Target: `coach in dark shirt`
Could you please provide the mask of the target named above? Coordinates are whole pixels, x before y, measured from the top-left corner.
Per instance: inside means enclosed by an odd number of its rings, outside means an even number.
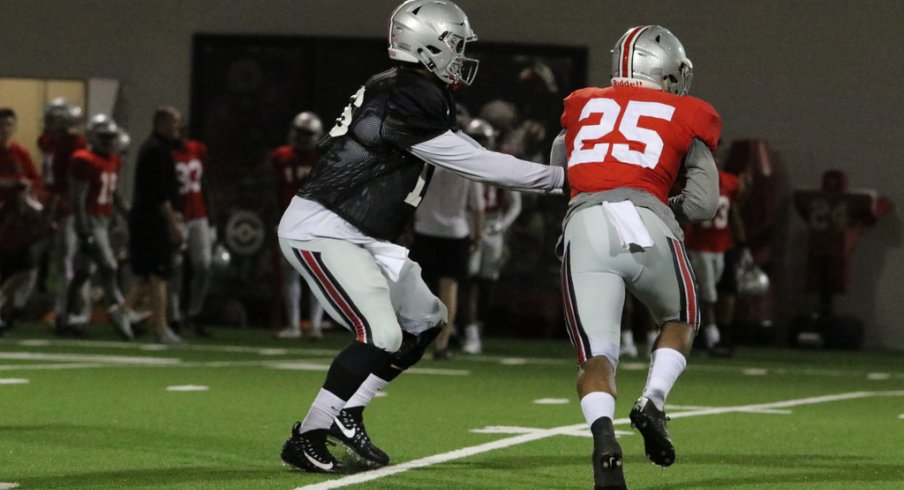
[[[133,205],[129,218],[130,244],[129,249],[133,273],[139,278],[139,282],[130,293],[126,305],[131,308],[144,294],[150,295],[152,310],[151,324],[156,328],[158,339],[164,343],[178,343],[182,340],[168,328],[166,317],[166,281],[172,271],[173,251],[182,247],[185,239],[176,209],[179,197],[178,184],[172,153],[179,144],[182,125],[182,117],[179,111],[171,107],[163,107],[154,112],[153,123],[153,132],[143,144],[139,152],[136,165]]]

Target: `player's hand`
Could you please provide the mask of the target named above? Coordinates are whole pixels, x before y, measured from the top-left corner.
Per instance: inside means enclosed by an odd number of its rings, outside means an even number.
[[[484,231],[484,235],[493,235],[501,233],[505,230],[502,224],[497,222],[489,225],[485,227]]]
[[[168,229],[169,239],[171,244],[176,248],[180,250],[184,248],[185,244],[185,236],[183,232],[182,227],[176,222],[170,222]]]
[[[469,249],[470,253],[474,253],[478,250],[483,239],[483,231],[481,230],[471,236],[470,246]]]

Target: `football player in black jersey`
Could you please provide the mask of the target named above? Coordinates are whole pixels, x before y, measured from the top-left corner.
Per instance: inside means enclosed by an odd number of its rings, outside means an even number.
[[[354,341],[335,357],[320,391],[302,422],[295,423],[281,453],[283,462],[310,472],[343,473],[351,469],[331,456],[325,444],[328,436],[342,445],[367,468],[388,465],[389,456],[372,444],[364,429],[362,411],[380,389],[417,362],[447,320],[446,307],[426,288],[418,264],[408,258],[408,250],[392,242],[398,238],[424,195],[435,165],[467,177],[510,189],[559,194],[565,180],[562,169],[529,162],[485,149],[462,133],[456,131],[456,106],[452,89],[472,84],[479,62],[464,55],[466,43],[477,39],[464,12],[450,0],[409,0],[392,13],[389,37],[389,56],[397,66],[372,77],[355,94],[321,145],[321,157],[281,219],[278,232],[282,253],[302,275],[332,318],[356,335]]]

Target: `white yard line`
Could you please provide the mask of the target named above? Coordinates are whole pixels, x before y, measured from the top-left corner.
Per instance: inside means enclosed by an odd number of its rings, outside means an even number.
[[[45,361],[63,361],[114,364],[139,365],[170,365],[182,363],[181,359],[175,358],[148,357],[142,356],[119,356],[97,355],[87,355],[63,353],[12,352],[0,352],[0,359],[12,360]]]
[[[58,364],[20,364],[0,365],[0,371],[36,370],[50,370],[73,369],[97,368],[108,367],[111,365],[94,363],[62,363]]]
[[[49,340],[40,339],[36,340],[22,340],[16,344],[24,347],[59,346],[94,348],[106,348],[128,350],[150,350],[155,351],[164,350],[175,351],[184,350],[218,352],[255,353],[263,355],[274,355],[275,350],[284,351],[288,354],[300,354],[309,355],[332,356],[336,354],[337,349],[309,348],[300,348],[264,346],[255,347],[251,346],[218,345],[214,344],[195,344],[169,345],[153,344],[137,342],[133,343],[118,341],[68,340]]]
[[[586,428],[586,423],[539,430],[482,444],[435,455],[323,482],[295,488],[294,490],[326,490],[359,484],[419,468],[427,467],[480,454],[558,435],[570,435],[579,429]],[[736,406],[702,408],[685,412],[669,413],[671,419],[739,412],[748,412],[752,410],[768,410],[880,396],[904,396],[904,391],[874,392],[862,391],[789,400],[767,403]],[[628,418],[614,420],[614,425],[622,425],[630,423]]]

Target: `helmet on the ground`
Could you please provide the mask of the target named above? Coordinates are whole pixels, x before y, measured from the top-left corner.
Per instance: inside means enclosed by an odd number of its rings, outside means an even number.
[[[621,79],[630,79],[651,83],[667,92],[680,95],[687,95],[693,76],[693,65],[687,57],[683,46],[676,36],[664,27],[656,25],[647,25],[630,28],[616,43],[612,53],[612,75],[614,86]]]
[[[464,12],[454,3],[448,0],[409,0],[400,5],[391,15],[388,52],[390,58],[398,61],[421,64],[435,74],[445,83],[470,85],[476,75],[479,61],[464,56],[466,43],[477,39]]]
[[[78,106],[69,102],[64,98],[54,98],[48,105],[44,113],[44,129],[51,132],[64,131],[69,129],[76,125],[80,120],[82,116],[82,109]]]

